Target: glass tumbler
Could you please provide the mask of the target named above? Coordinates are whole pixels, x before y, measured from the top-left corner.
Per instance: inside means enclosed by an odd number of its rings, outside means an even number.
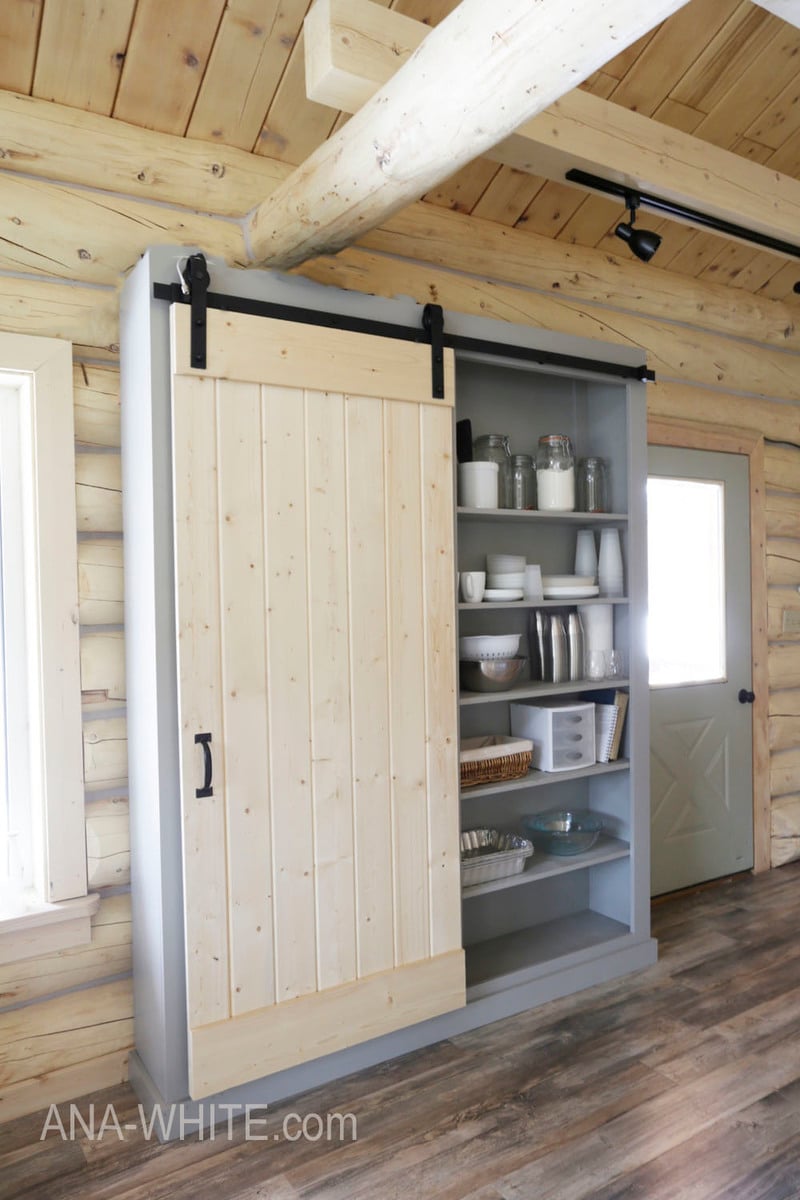
[[[608,500],[608,475],[606,461],[600,457],[587,457],[580,460],[578,466],[577,489],[577,510],[592,513],[603,513],[609,511]]]
[[[535,509],[536,489],[535,475],[532,456],[525,454],[516,454],[511,457],[509,472],[510,484],[508,498],[509,502],[508,507],[521,510]]]
[[[514,507],[510,500],[510,487],[511,457],[509,437],[503,434],[492,433],[478,436],[473,443],[474,460],[497,462],[499,467],[498,494],[498,507]]]

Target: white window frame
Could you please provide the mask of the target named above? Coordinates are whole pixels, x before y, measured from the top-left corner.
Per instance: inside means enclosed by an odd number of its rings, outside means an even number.
[[[9,808],[30,819],[21,823],[17,881],[0,896],[0,963],[90,941],[90,918],[100,898],[87,895],[84,790],[83,780],[72,360],[71,343],[49,338],[0,333],[0,551],[3,577],[14,580],[2,628],[8,686]]]

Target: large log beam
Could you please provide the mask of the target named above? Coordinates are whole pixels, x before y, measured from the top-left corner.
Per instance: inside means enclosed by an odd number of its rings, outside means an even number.
[[[316,255],[341,249],[506,137],[687,1],[653,0],[646,6],[635,0],[507,0],[465,0],[429,34],[410,58],[337,135],[327,141],[253,212],[248,228],[252,261],[287,268]]]
[[[641,191],[650,192],[725,220],[795,244],[800,243],[800,182],[589,93],[575,89],[485,153],[491,159],[527,172],[564,182],[565,173],[573,166]],[[325,0],[322,7],[317,3],[307,19],[307,92],[316,101],[354,113],[409,60],[430,34],[426,25],[364,0]]]

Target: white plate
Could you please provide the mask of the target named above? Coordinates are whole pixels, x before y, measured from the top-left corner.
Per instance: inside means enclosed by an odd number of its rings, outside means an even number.
[[[586,586],[556,587],[550,587],[544,586],[543,591],[544,597],[548,599],[567,598],[585,598],[599,595],[599,585]]]
[[[547,590],[551,588],[572,587],[579,587],[590,586],[594,584],[594,576],[566,575],[543,575],[542,579],[543,587]]]
[[[507,589],[488,589],[484,591],[484,601],[494,602],[505,601],[515,601],[523,599],[523,588]]]

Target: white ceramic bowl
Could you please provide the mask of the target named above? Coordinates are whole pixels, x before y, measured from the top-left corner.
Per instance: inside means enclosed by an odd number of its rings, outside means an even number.
[[[487,572],[492,575],[514,573],[524,573],[526,563],[525,556],[521,556],[501,554],[490,554],[486,556],[486,562]]]
[[[462,661],[483,661],[512,658],[518,653],[521,634],[509,634],[507,635],[491,635],[469,636],[459,638],[459,656]]]
[[[523,572],[504,573],[488,574],[486,581],[486,587],[493,589],[515,589],[524,588],[525,580],[525,573]]]
[[[585,587],[594,584],[595,580],[593,576],[565,575],[549,575],[542,577],[542,584],[545,589],[568,587]]]

